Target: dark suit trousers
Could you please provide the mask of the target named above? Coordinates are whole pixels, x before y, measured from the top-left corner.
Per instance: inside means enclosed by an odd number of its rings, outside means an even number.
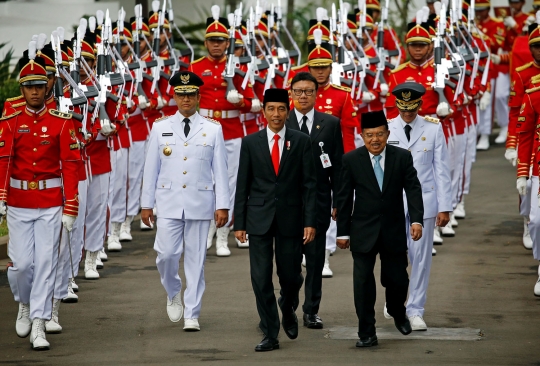
[[[300,289],[303,283],[303,278],[301,269],[303,237],[287,237],[280,234],[276,226],[275,218],[272,227],[264,236],[249,234],[250,244],[249,248],[251,280],[256,299],[257,308],[260,318],[260,327],[266,336],[277,339],[280,327],[279,317],[272,279],[273,271],[274,241],[275,239],[275,256],[277,272],[281,289],[280,305],[282,309],[293,309],[298,300]]]
[[[303,307],[303,312],[307,314],[316,314],[318,313],[322,295],[322,271],[324,266],[326,245],[326,233],[328,226],[318,224],[315,240],[304,246],[304,254],[306,258],[306,268],[305,291],[305,299]]]
[[[368,337],[376,334],[375,325],[375,312],[374,308],[376,300],[376,286],[374,274],[374,267],[377,254],[380,254],[381,266],[381,284],[385,288],[387,308],[389,314],[398,319],[405,317],[405,303],[407,296],[409,280],[407,271],[408,261],[406,252],[390,254],[384,251],[380,239],[369,253],[352,252],[354,263],[353,276],[354,298],[356,311],[359,322],[358,337]]]

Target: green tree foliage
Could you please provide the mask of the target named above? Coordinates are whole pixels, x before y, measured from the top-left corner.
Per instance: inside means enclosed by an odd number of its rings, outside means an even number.
[[[5,100],[12,97],[19,95],[20,91],[18,81],[16,80],[17,76],[17,72],[16,67],[10,71],[11,67],[11,63],[13,56],[13,50],[12,48],[4,55],[3,59],[0,59],[0,111],[3,110]],[[6,43],[0,43],[0,52],[8,44]]]

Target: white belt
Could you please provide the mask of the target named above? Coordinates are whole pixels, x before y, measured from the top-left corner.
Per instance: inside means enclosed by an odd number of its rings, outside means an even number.
[[[240,120],[243,122],[250,120],[252,120],[256,119],[256,115],[253,113],[245,113],[240,115]]]
[[[51,179],[36,181],[27,181],[10,178],[10,185],[11,187],[23,190],[33,190],[37,189],[41,190],[53,188],[61,187],[61,178],[55,178]]]
[[[211,118],[215,118],[226,119],[239,117],[240,114],[238,110],[215,110],[205,109],[201,108],[198,113],[203,116]]]

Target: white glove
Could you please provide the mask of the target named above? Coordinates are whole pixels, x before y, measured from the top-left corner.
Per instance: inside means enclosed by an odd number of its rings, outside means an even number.
[[[100,133],[105,136],[108,136],[116,130],[116,128],[114,124],[112,123],[104,123],[101,128]]]
[[[71,232],[73,228],[74,223],[76,219],[76,217],[71,216],[63,214],[62,217],[62,223],[65,229],[69,232]]]
[[[526,195],[527,185],[527,178],[525,177],[521,177],[517,178],[516,188],[517,188],[519,195],[523,196]]]
[[[388,94],[389,90],[388,84],[383,83],[381,84],[380,85],[380,96],[386,96]]]
[[[0,216],[5,216],[7,213],[7,209],[6,202],[4,201],[0,201]]]
[[[514,166],[516,166],[517,158],[517,152],[515,148],[510,148],[506,149],[504,156],[506,160],[507,160]]]
[[[505,26],[512,29],[516,27],[517,23],[516,22],[511,16],[506,16],[508,17],[504,18],[503,22]]]
[[[133,102],[131,98],[127,97],[126,98],[126,107],[129,109],[131,109],[133,105]]]
[[[445,117],[452,113],[453,113],[453,111],[446,102],[443,102],[439,103],[436,110],[436,114],[441,117]]]
[[[530,25],[536,22],[536,17],[534,15],[530,15],[526,20],[524,23],[524,25],[528,27]]]
[[[373,93],[369,92],[363,92],[362,95],[361,100],[362,98],[362,102],[367,104],[371,102],[375,99],[375,95]]]
[[[252,106],[250,111],[253,113],[257,113],[261,111],[262,107],[261,103],[259,99],[255,98],[256,99],[252,99]]]
[[[501,60],[501,57],[499,55],[491,53],[491,59],[492,63],[496,65],[500,64]]]
[[[138,96],[138,107],[142,110],[143,110],[147,108],[147,104],[148,102],[145,96]]]
[[[229,103],[234,104],[238,104],[243,96],[240,95],[237,90],[232,90],[228,93],[226,98]]]
[[[491,96],[490,92],[486,91],[482,96],[479,103],[479,109],[482,111],[486,110],[489,106],[491,103]]]
[[[164,99],[162,97],[158,97],[157,100],[157,108],[158,110],[163,108],[165,105]]]

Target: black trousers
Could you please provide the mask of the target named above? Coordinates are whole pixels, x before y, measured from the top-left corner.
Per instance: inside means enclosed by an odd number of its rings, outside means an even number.
[[[316,314],[318,313],[322,295],[322,271],[324,266],[326,245],[326,232],[329,225],[318,225],[315,240],[303,246],[306,262],[305,295],[305,299],[303,307],[303,312],[307,314]]]
[[[274,244],[275,240],[275,256],[277,273],[281,289],[280,308],[285,309],[294,309],[298,301],[300,289],[303,283],[303,279],[301,267],[302,257],[302,247],[303,243],[302,236],[296,237],[281,236],[274,220],[272,227],[265,235],[249,235],[250,244],[249,248],[251,280],[256,299],[256,304],[260,319],[260,327],[266,336],[277,339],[280,327],[279,317],[272,279],[273,271]]]
[[[353,275],[354,299],[356,311],[359,323],[358,337],[367,337],[375,335],[375,312],[374,308],[376,300],[376,286],[374,274],[374,267],[377,254],[380,254],[381,266],[381,283],[385,290],[387,307],[388,313],[397,319],[401,319],[406,316],[406,312],[405,303],[407,296],[409,282],[407,270],[408,261],[406,252],[400,253],[387,253],[382,246],[379,240],[372,250],[368,253],[352,252],[354,262]]]

